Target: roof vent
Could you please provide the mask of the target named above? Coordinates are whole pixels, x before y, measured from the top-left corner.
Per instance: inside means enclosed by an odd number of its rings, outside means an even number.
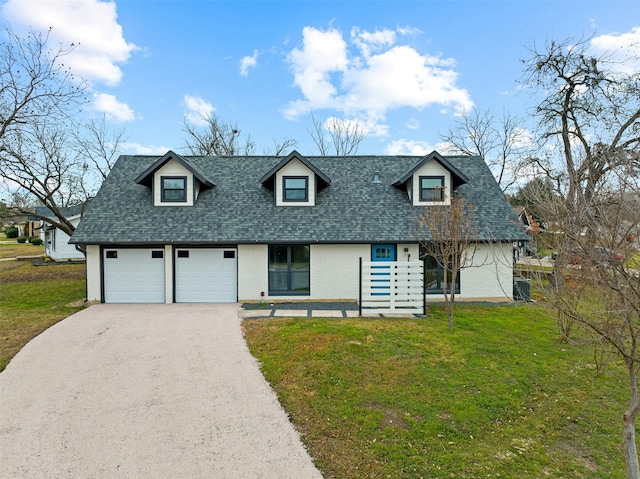
[[[382,183],[380,178],[380,174],[378,172],[374,173],[372,184],[380,184]]]

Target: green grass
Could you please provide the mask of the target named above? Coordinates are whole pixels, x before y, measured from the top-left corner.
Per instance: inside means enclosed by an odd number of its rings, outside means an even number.
[[[60,320],[78,311],[84,307],[81,302],[85,297],[85,265],[56,265],[35,267],[30,261],[0,261],[0,372],[4,369],[12,357],[30,340]],[[6,246],[0,245],[0,253]]]
[[[11,242],[11,244],[0,244],[0,259],[9,258],[14,258],[17,256],[36,256],[44,254],[44,246],[42,245],[37,246],[29,243],[20,244],[14,239],[7,239],[3,233],[0,237],[0,241],[5,242]]]
[[[627,382],[624,369],[609,367],[605,375],[596,375],[592,349],[586,344],[560,344],[554,321],[542,307],[456,306],[455,331],[450,334],[443,309],[431,308],[429,320],[369,319],[277,319],[244,322],[246,338],[254,355],[260,360],[265,375],[301,433],[314,459],[327,478],[475,478],[486,477],[525,478],[595,478],[624,476],[624,459],[621,452],[621,417],[627,403]]]

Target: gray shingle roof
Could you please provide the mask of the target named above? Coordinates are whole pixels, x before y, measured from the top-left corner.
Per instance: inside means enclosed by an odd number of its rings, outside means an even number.
[[[63,207],[59,208],[62,215],[66,218],[72,218],[81,215],[83,210],[88,203],[81,203],[76,205],[68,207]],[[54,218],[55,216],[52,210],[44,206],[37,206],[34,212],[38,215],[50,218]]]
[[[154,206],[151,189],[134,181],[159,160],[159,156],[121,156],[86,211],[84,217],[71,239],[72,244],[215,244],[278,243],[302,242],[309,243],[325,243],[416,242],[415,221],[420,208],[412,205],[404,189],[391,185],[413,168],[425,157],[401,156],[305,157],[309,162],[331,180],[330,185],[317,191],[316,206],[276,207],[274,192],[261,184],[260,180],[282,161],[282,157],[266,156],[236,157],[183,157],[216,186],[201,192],[194,206]],[[446,160],[470,181],[458,188],[457,195],[466,198],[468,204],[474,204],[481,240],[515,241],[527,238],[485,162],[479,157],[446,156]],[[375,184],[372,180],[375,173],[380,174],[381,184]]]

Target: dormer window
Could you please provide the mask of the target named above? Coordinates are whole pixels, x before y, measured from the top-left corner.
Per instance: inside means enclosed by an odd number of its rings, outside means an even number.
[[[308,177],[288,177],[286,175],[283,179],[283,200],[287,202],[307,202],[309,197],[308,192]]]
[[[444,198],[445,180],[444,176],[419,176],[419,200],[422,202],[443,202]]]
[[[187,177],[169,177],[163,176],[161,179],[161,202],[187,202],[186,187]]]

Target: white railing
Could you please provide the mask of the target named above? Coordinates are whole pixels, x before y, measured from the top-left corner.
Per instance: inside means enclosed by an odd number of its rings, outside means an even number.
[[[360,315],[405,313],[414,314],[423,314],[424,303],[423,263],[417,260],[411,261],[397,261],[393,262],[379,261],[361,261],[360,274]]]

